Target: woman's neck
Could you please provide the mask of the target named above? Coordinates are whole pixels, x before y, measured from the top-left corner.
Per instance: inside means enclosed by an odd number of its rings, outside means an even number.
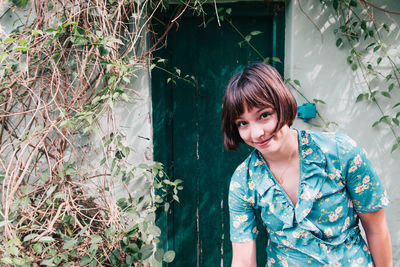
[[[264,159],[270,164],[274,165],[279,164],[290,161],[295,158],[298,154],[298,134],[296,130],[287,127],[286,129],[281,129],[276,133],[282,136],[281,144],[280,148],[276,151],[272,153],[268,153],[267,155],[263,155]]]

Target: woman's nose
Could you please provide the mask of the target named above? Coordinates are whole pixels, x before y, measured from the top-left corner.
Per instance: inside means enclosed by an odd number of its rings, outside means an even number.
[[[264,135],[264,131],[262,126],[258,124],[254,124],[252,127],[251,132],[251,136],[253,140],[257,140]]]

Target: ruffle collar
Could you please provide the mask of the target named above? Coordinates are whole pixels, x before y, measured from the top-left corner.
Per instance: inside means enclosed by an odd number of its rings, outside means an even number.
[[[260,197],[258,205],[268,207],[269,211],[272,213],[284,223],[283,229],[293,227],[294,219],[300,224],[304,223],[305,229],[309,223],[304,219],[311,211],[314,201],[322,186],[327,176],[326,170],[326,159],[325,155],[319,146],[315,142],[310,131],[302,130],[297,130],[298,134],[299,149],[300,155],[300,175],[299,190],[297,204],[294,206],[284,190],[273,176],[266,162],[259,151],[255,150],[255,155],[249,167],[249,174],[251,179],[255,184],[255,188]]]

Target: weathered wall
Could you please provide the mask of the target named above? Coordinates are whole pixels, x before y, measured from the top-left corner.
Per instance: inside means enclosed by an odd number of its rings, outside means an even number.
[[[333,33],[335,26],[334,20],[329,16],[329,12],[323,11],[319,1],[294,1],[287,2],[286,33],[285,74],[286,78],[298,79],[301,83],[303,93],[310,99],[317,98],[325,101],[327,105],[317,105],[318,110],[326,120],[338,122],[338,126],[335,131],[345,132],[363,146],[376,169],[392,200],[391,204],[386,210],[393,246],[394,266],[400,266],[400,193],[400,182],[398,176],[400,172],[400,150],[390,153],[394,138],[388,127],[384,125],[374,128],[370,126],[381,117],[376,106],[372,103],[363,102],[355,103],[357,96],[367,90],[359,72],[352,72],[350,65],[346,64],[346,59],[349,54],[349,49],[345,46],[339,50],[335,45],[336,39]],[[387,36],[393,46],[390,50],[397,59],[400,48],[400,39],[398,31]],[[392,15],[388,21],[388,16],[382,12],[376,11],[376,19],[384,19],[394,26],[399,28],[400,16]],[[373,1],[391,10],[400,11],[400,2],[395,0],[389,1]],[[300,2],[303,9],[321,30],[322,35],[298,7]],[[297,119],[294,127],[305,128],[312,128],[311,126]],[[388,101],[381,97],[380,99],[383,106],[388,106]],[[299,96],[295,95],[299,105],[305,101]],[[387,88],[387,84],[376,84],[377,87],[383,86]],[[382,72],[388,71],[388,68],[383,67]]]

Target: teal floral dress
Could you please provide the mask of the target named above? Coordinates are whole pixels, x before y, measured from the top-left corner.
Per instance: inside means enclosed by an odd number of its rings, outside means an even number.
[[[389,201],[385,190],[361,147],[356,144],[350,137],[340,133],[323,133],[306,130],[298,130],[300,158],[300,180],[297,204],[294,206],[282,188],[274,178],[260,152],[254,150],[244,162],[238,166],[232,177],[229,190],[230,232],[232,242],[245,242],[255,239],[257,235],[255,216],[255,210],[260,210],[262,219],[268,233],[267,248],[267,266],[373,266],[372,259],[367,246],[360,234],[358,213],[364,213],[378,210],[388,205]]]

